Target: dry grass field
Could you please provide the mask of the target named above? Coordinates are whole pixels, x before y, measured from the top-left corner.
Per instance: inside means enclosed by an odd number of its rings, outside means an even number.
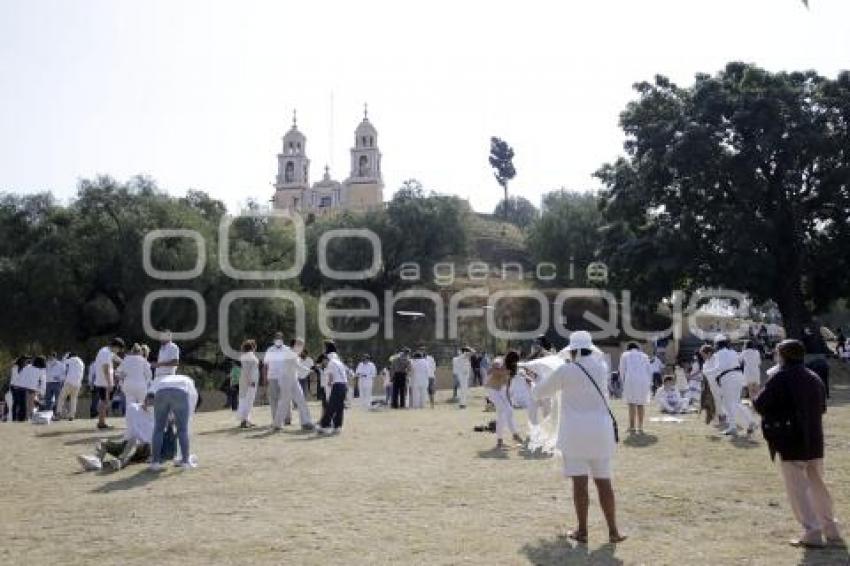
[[[88,420],[44,426],[0,424],[0,487],[0,561],[4,564],[294,564],[771,564],[850,564],[846,550],[799,551],[784,544],[797,533],[776,468],[771,464],[764,442],[720,439],[694,415],[681,424],[651,423],[642,443],[622,442],[618,449],[615,482],[621,527],[631,538],[617,547],[607,544],[599,506],[592,502],[590,544],[578,546],[563,537],[572,516],[570,489],[552,460],[536,459],[515,448],[503,454],[492,451],[494,436],[471,430],[493,416],[483,412],[480,389],[466,412],[441,402],[435,410],[371,412],[348,410],[344,434],[325,439],[293,430],[271,434],[267,406],[256,409],[257,429],[238,430],[229,411],[204,412],[196,416],[193,445],[201,467],[185,473],[171,468],[158,476],[137,465],[113,474],[81,473],[73,456],[86,451],[99,435]],[[836,385],[827,418],[827,473],[840,519],[850,517],[850,390],[846,375]],[[625,419],[625,406],[614,403],[619,419]],[[517,411],[518,425],[526,426],[525,414]]]

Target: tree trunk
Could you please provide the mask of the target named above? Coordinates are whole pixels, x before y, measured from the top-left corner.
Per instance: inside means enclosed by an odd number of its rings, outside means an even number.
[[[777,304],[783,319],[783,323],[786,333],[786,337],[801,340],[803,336],[803,328],[812,322],[812,317],[805,303],[799,277],[789,277],[782,285],[781,291],[776,299]]]
[[[508,191],[507,182],[503,185],[504,195],[504,212],[503,210],[504,219],[507,223],[508,219],[508,209],[509,205],[508,198]]]

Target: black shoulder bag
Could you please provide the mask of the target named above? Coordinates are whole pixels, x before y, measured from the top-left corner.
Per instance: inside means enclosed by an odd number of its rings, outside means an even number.
[[[577,362],[574,362],[582,371],[600,395],[612,421],[615,443],[619,443],[619,434],[617,421],[612,411],[599,386],[584,367]]]

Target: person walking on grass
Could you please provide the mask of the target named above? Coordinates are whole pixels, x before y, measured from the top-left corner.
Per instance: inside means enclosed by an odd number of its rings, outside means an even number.
[[[514,440],[519,444],[523,444],[524,440],[518,433],[514,417],[514,411],[509,394],[509,386],[513,377],[517,375],[519,356],[517,352],[512,350],[506,354],[505,359],[497,358],[493,360],[491,369],[485,377],[484,385],[486,389],[488,398],[493,404],[496,410],[496,431],[497,441],[496,450],[505,450],[504,435],[507,429],[511,433]]]
[[[822,416],[826,411],[825,385],[815,373],[804,366],[805,348],[798,340],[785,340],[777,346],[779,365],[768,371],[770,377],[754,400],[754,407],[762,416],[762,430],[769,449],[771,460],[778,454],[780,458],[780,471],[783,478],[788,499],[795,518],[803,528],[803,535],[790,541],[793,546],[820,547],[826,545],[845,546],[834,514],[832,500],[824,480],[824,438]]]
[[[325,355],[321,362],[321,366],[329,384],[330,390],[326,408],[316,432],[321,435],[336,434],[341,432],[343,422],[348,383],[347,369],[338,356],[335,343],[328,341],[325,345]]]
[[[94,363],[95,378],[94,383],[94,394],[98,401],[97,408],[97,429],[106,429],[111,428],[106,422],[112,391],[115,385],[115,362],[121,360],[116,357],[125,349],[125,343],[121,338],[117,337],[112,339],[108,345],[103,347],[99,350]]]
[[[534,387],[532,395],[538,400],[552,397],[559,393],[561,398],[558,433],[556,444],[563,457],[563,475],[572,479],[573,489],[573,499],[578,526],[567,533],[569,537],[581,543],[586,543],[588,539],[588,516],[589,502],[588,477],[592,476],[596,485],[600,503],[608,528],[609,543],[620,543],[628,538],[621,534],[616,523],[616,508],[612,480],[612,465],[616,442],[616,423],[610,410],[606,393],[608,369],[600,351],[593,345],[590,334],[584,330],[571,333],[568,349],[572,358],[544,378]]]

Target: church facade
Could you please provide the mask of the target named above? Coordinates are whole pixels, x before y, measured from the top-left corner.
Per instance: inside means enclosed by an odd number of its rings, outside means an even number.
[[[285,209],[318,216],[335,213],[345,210],[360,212],[383,206],[383,183],[381,169],[381,154],[378,148],[377,132],[364,109],[364,117],[355,130],[355,140],[350,152],[350,169],[348,177],[341,182],[333,179],[326,165],[322,179],[311,185],[309,180],[310,162],[306,150],[306,137],[298,130],[295,115],[291,128],[283,138],[283,151],[277,155],[278,171],[274,184],[275,192],[272,202],[274,208]]]

